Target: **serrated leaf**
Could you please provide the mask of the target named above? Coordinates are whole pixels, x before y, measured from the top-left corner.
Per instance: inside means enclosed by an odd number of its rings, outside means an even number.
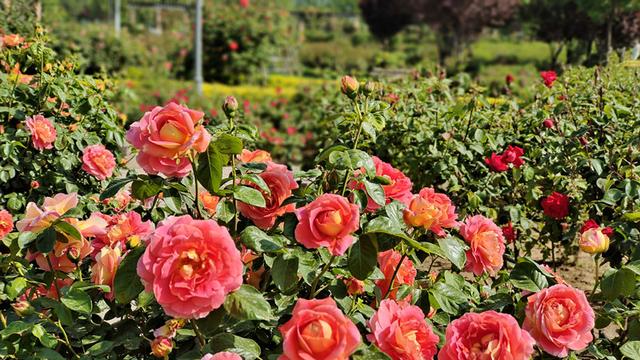
[[[378,247],[377,240],[373,237],[364,236],[354,243],[351,248],[348,255],[348,269],[354,277],[360,280],[364,280],[368,278],[376,267],[377,263]]]
[[[266,202],[263,195],[260,191],[250,187],[246,186],[235,186],[233,195],[235,199],[244,203],[254,206],[262,208],[266,207]]]
[[[261,292],[249,285],[242,285],[239,289],[227,295],[224,305],[225,310],[233,317],[239,320],[262,320],[266,321],[272,319],[272,313],[270,305],[264,298]]]

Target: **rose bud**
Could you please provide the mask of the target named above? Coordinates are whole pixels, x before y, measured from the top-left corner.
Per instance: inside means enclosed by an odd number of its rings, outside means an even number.
[[[603,233],[602,229],[598,227],[587,230],[581,235],[579,242],[580,249],[585,252],[591,254],[596,254],[605,252],[608,250],[610,241],[608,236]]]
[[[34,180],[35,181],[31,181],[30,185],[32,189],[38,189],[40,187],[40,183],[38,181]]]
[[[585,146],[589,144],[588,139],[585,137],[583,136],[579,138],[579,141],[581,145]]]
[[[349,98],[354,99],[356,96],[359,88],[359,84],[357,80],[357,79],[354,78],[349,76],[345,76],[341,78],[341,89],[342,93],[348,96]]]
[[[543,121],[543,126],[546,128],[551,129],[555,126],[555,122],[550,118],[548,118]]]
[[[363,88],[363,92],[366,97],[374,92],[375,92],[376,88],[377,87],[375,82],[369,81],[367,81],[364,86]]]
[[[172,351],[173,345],[172,341],[165,337],[156,337],[151,343],[152,354],[156,357],[161,358],[165,357]]]
[[[238,108],[238,102],[236,98],[232,96],[229,96],[225,98],[222,108],[225,113],[228,117],[230,117],[234,116]]]
[[[33,312],[33,308],[28,301],[24,300],[22,300],[11,304],[12,307],[15,312],[19,317],[23,317],[28,315],[32,313]]]

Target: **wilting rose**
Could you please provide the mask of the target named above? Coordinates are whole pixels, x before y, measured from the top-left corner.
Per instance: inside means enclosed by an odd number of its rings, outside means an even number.
[[[147,248],[137,264],[137,272],[148,292],[153,292],[157,301],[163,308],[166,314],[173,317],[189,319],[194,318],[202,318],[222,305],[227,294],[239,288],[242,283],[243,265],[238,251],[227,229],[220,226],[213,220],[195,220],[187,215],[178,217],[171,216],[161,222],[150,238]]]
[[[95,145],[87,146],[83,151],[82,161],[83,160],[82,169],[88,173],[94,176],[99,180],[104,180],[107,178],[111,177],[115,168],[116,164],[114,155],[101,144],[97,144]]]
[[[539,73],[541,77],[545,86],[549,88],[551,88],[556,80],[557,78],[557,73],[554,71],[543,71]]]
[[[417,274],[417,272],[412,261],[405,256],[401,264],[400,261],[403,257],[398,251],[392,249],[378,253],[378,265],[385,277],[375,281],[376,286],[379,288],[383,296],[388,293],[388,298],[392,299],[396,299],[397,292],[401,285],[413,285]],[[399,265],[399,269],[393,281],[393,285],[390,290],[391,280]],[[410,300],[411,298],[411,294],[405,299]]]
[[[380,303],[379,308],[368,323],[371,333],[366,338],[394,360],[430,360],[436,355],[439,338],[426,322],[424,313],[419,307],[405,302],[398,303],[394,300],[386,299]]]
[[[580,249],[585,252],[591,254],[597,254],[605,252],[608,250],[610,244],[610,240],[608,236],[604,234],[603,230],[599,227],[589,229],[582,233],[580,237],[579,244]]]
[[[91,279],[94,284],[99,285],[106,285],[112,289],[105,297],[111,300],[114,298],[113,282],[116,274],[116,271],[122,259],[122,252],[119,246],[114,247],[116,248],[103,247],[100,252],[96,255],[94,264],[91,268]]]
[[[354,277],[351,277],[347,278],[343,278],[343,281],[347,289],[347,293],[351,296],[355,296],[358,295],[363,294],[365,290],[364,287],[364,281],[357,279]]]
[[[247,163],[256,162],[260,163],[264,163],[272,161],[272,158],[270,153],[266,151],[262,150],[258,150],[250,151],[246,149],[243,149],[241,154],[237,156],[241,162]]]
[[[423,188],[418,195],[415,195],[407,207],[403,212],[403,217],[406,224],[415,227],[423,227],[424,229],[433,231],[437,236],[445,236],[444,228],[454,228],[458,226],[456,210],[449,197],[444,194],[438,193],[432,188]]]
[[[176,177],[185,177],[191,170],[191,164],[188,158],[189,151],[203,152],[207,149],[210,139],[210,135],[200,123],[205,113],[189,109],[184,106],[171,102],[163,107],[156,107],[145,113],[142,119],[132,124],[126,135],[128,141],[139,150],[137,157],[138,164],[149,174],[156,174],[161,173],[167,176]]]
[[[37,232],[48,227],[57,219],[63,215],[68,211],[76,207],[78,202],[77,193],[70,194],[57,194],[53,197],[45,197],[42,208],[39,208],[35,203],[31,202],[27,204],[26,211],[24,217],[16,223],[16,228],[21,232],[29,231],[32,232]]]
[[[92,243],[94,250],[93,254],[96,255],[104,246],[113,247],[120,246],[121,249],[125,249],[127,245],[136,244],[146,240],[150,236],[154,229],[154,224],[150,221],[142,221],[141,215],[134,211],[118,214],[111,216],[100,214],[107,221],[108,225],[104,234],[98,234]]]
[[[156,357],[160,358],[164,358],[170,354],[173,348],[173,344],[172,340],[164,337],[157,337],[151,342],[150,347],[151,345],[152,354]]]
[[[7,211],[3,209],[4,210],[0,210],[0,239],[2,239],[13,230],[13,219],[11,214]]]
[[[466,269],[473,272],[476,276],[480,276],[484,272],[488,272],[491,276],[495,276],[497,272],[503,267],[503,255],[505,251],[505,240],[501,229],[491,220],[481,215],[478,215],[467,218],[460,228],[460,233],[470,247],[466,254],[467,260]]]
[[[200,193],[198,197],[203,207],[211,216],[215,215],[217,207],[218,204],[220,199],[218,196],[212,195],[208,192],[204,191]]]
[[[557,220],[561,220],[567,216],[569,212],[569,197],[561,193],[554,192],[548,196],[541,201],[541,205],[543,209],[545,215],[546,215]]]
[[[361,343],[361,337],[357,327],[351,321],[348,317],[343,314],[331,298],[307,300],[301,298],[297,300],[291,319],[279,328],[283,338],[283,353],[278,360],[305,360],[318,359],[347,360]]]
[[[392,200],[396,200],[406,205],[408,205],[414,195],[411,193],[412,185],[411,180],[399,170],[393,167],[392,165],[381,160],[378,157],[374,156],[372,158],[375,165],[375,175],[386,179],[388,184],[382,185],[385,197],[386,204],[390,203]],[[368,200],[366,210],[372,212],[378,210],[381,206],[375,202],[372,198],[368,197]],[[358,185],[355,181],[350,184],[350,188],[364,189],[364,184],[360,183]],[[361,169],[359,173],[364,171]]]
[[[507,243],[511,243],[517,239],[517,232],[515,228],[513,226],[512,222],[509,222],[509,223],[501,228],[504,237],[507,242]]]
[[[252,221],[258,227],[264,229],[268,229],[272,227],[278,217],[288,212],[293,212],[295,208],[294,204],[282,205],[283,202],[292,195],[292,190],[297,189],[298,185],[294,180],[292,172],[287,169],[286,166],[269,162],[265,171],[258,175],[265,181],[270,190],[270,194],[262,192],[266,202],[266,207],[259,207],[247,204],[242,202],[238,202],[238,209],[241,214]],[[258,186],[252,183],[247,184],[259,190]]]
[[[530,333],[540,348],[551,355],[561,358],[566,357],[570,351],[579,351],[585,349],[593,339],[591,332],[595,324],[594,312],[589,303],[583,291],[562,284],[558,284],[542,290],[530,296],[525,311],[526,316],[522,327]]]
[[[503,172],[508,170],[509,169],[508,164],[505,160],[503,155],[499,155],[493,152],[490,156],[484,159],[485,164],[492,170],[498,172]]]
[[[524,151],[521,147],[509,145],[507,149],[504,151],[503,156],[504,161],[510,164],[513,164],[515,168],[519,168],[524,164],[524,160],[522,158],[523,154],[524,156]]]
[[[345,198],[336,194],[323,194],[312,202],[305,206],[296,210],[295,213],[299,221],[295,231],[295,236],[296,240],[307,248],[314,249],[323,247],[328,249],[332,255],[340,256],[344,254],[356,239],[351,234],[359,228],[359,209],[357,205],[351,203]]]
[[[238,354],[231,352],[218,352],[220,353],[212,354],[207,354],[202,357],[201,360],[244,360]]]
[[[26,118],[26,127],[30,130],[32,139],[32,144],[34,148],[40,151],[53,148],[53,144],[56,140],[57,134],[56,130],[52,122],[48,119],[41,115],[34,115],[36,116]]]
[[[73,279],[69,278],[61,278],[57,277],[55,284],[52,282],[48,288],[41,284],[36,287],[32,287],[28,289],[20,296],[16,300],[20,302],[26,301],[28,302],[33,301],[40,297],[46,297],[52,299],[58,300],[59,298],[58,289],[62,289],[69,286],[73,283]]]
[[[529,360],[533,354],[535,341],[528,333],[520,328],[517,321],[511,315],[498,313],[493,310],[480,313],[468,313],[450,323],[446,330],[445,344],[438,354],[438,360],[498,359],[513,360]]]

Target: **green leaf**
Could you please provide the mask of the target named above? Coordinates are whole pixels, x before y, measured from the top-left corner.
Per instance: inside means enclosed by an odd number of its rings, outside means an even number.
[[[236,137],[229,134],[221,134],[218,138],[214,140],[214,144],[218,149],[220,153],[225,154],[241,154],[243,147],[243,143],[241,139]]]
[[[57,238],[57,234],[54,227],[50,226],[44,230],[37,236],[36,241],[36,249],[40,252],[46,254],[52,251]]]
[[[163,179],[158,177],[154,177],[147,180],[137,180],[133,181],[131,189],[131,194],[136,198],[140,200],[144,200],[155,196],[162,190],[163,184]]]
[[[211,143],[205,152],[201,153],[198,158],[198,162],[196,172],[196,177],[199,183],[207,189],[211,193],[218,193],[220,188],[223,174],[223,167],[229,162],[229,156],[221,153],[215,144],[216,143]]]
[[[226,223],[230,222],[233,218],[235,213],[234,210],[233,202],[223,199],[218,204],[216,208],[216,212],[215,217],[219,220]]]
[[[375,164],[371,156],[367,153],[361,150],[351,149],[346,151],[349,155],[351,164],[353,169],[359,169],[364,168],[369,176],[374,176],[376,172]]]
[[[128,253],[121,262],[115,275],[114,284],[115,297],[118,302],[124,304],[129,303],[138,296],[138,295],[144,288],[137,273],[136,269],[139,258],[143,255],[145,248],[140,246],[135,248]]]
[[[35,356],[36,359],[45,360],[65,360],[65,358],[56,351],[48,348],[41,348],[36,351]]]
[[[249,226],[242,231],[240,237],[241,242],[249,248],[262,253],[265,252],[274,252],[283,248],[283,240],[281,236],[270,236],[255,226]]]
[[[246,186],[236,186],[234,189],[234,198],[237,200],[250,205],[263,208],[267,205],[266,204],[263,194],[260,191],[250,187]]]
[[[269,320],[273,318],[270,305],[264,298],[261,292],[249,285],[242,285],[239,289],[231,293],[226,297],[224,305],[225,310],[233,317],[239,320]]]
[[[216,353],[226,351],[235,353],[241,356],[245,360],[254,360],[260,357],[261,350],[259,345],[255,341],[228,333],[221,333],[212,338],[207,346],[211,353]]]
[[[268,194],[271,194],[271,191],[264,179],[257,174],[246,174],[241,177],[241,179],[252,183],[256,185],[263,191]]]
[[[605,272],[600,284],[600,288],[604,297],[608,300],[613,300],[621,295],[630,296],[634,292],[636,284],[636,276],[634,272],[628,268],[623,268],[619,270],[611,269]]]
[[[631,359],[635,360],[640,359],[640,341],[628,341],[620,347],[620,352],[625,356]]]
[[[448,237],[438,239],[438,244],[447,258],[460,270],[464,269],[466,261],[466,251],[467,247],[463,241],[450,236]]]
[[[37,238],[38,234],[33,232],[22,232],[18,237],[18,246],[22,249],[23,249]]]
[[[640,212],[634,212],[630,213],[625,213],[622,217],[623,220],[632,222],[636,222],[640,221]]]
[[[539,291],[549,286],[547,277],[542,273],[541,273],[535,265],[529,262],[518,262],[510,274],[510,281],[517,288],[534,292]]]
[[[374,345],[367,346],[369,347],[361,346],[360,350],[353,354],[351,358],[353,360],[388,360],[392,358],[383,353]]]
[[[9,336],[17,334],[17,335],[21,335],[26,332],[31,330],[33,324],[29,323],[26,323],[22,321],[13,321],[8,323],[7,327],[1,331],[0,330],[0,335],[3,339]]]
[[[69,309],[81,313],[87,314],[91,314],[93,306],[93,304],[90,296],[82,290],[75,288],[71,288],[60,298],[61,302]]]
[[[274,260],[271,271],[272,279],[280,291],[287,291],[297,285],[299,279],[297,274],[298,264],[298,259],[294,257],[286,257],[283,253]]]
[[[386,204],[386,199],[384,191],[381,185],[365,180],[363,182],[367,193],[376,204],[383,206]]]
[[[131,182],[135,179],[133,178],[126,178],[122,179],[119,179],[112,181],[100,195],[99,199],[102,201],[112,197],[116,195],[121,188],[122,188],[130,182]]]
[[[114,347],[114,343],[111,341],[105,340],[97,343],[93,345],[89,348],[87,349],[87,353],[94,357],[102,355],[110,351]]]
[[[464,293],[457,287],[448,283],[438,282],[430,289],[430,293],[433,297],[441,309],[447,313],[453,315],[457,315],[460,311],[468,302],[468,300]]]
[[[78,240],[82,240],[82,236],[80,232],[76,227],[71,224],[66,222],[67,221],[59,221],[54,224],[57,231],[67,235],[74,239]]]
[[[373,237],[363,236],[351,246],[348,256],[348,269],[354,277],[360,280],[366,279],[370,276],[377,264],[378,246],[376,239]]]
[[[46,332],[43,326],[39,324],[35,324],[32,329],[32,333],[40,342],[44,346],[48,348],[54,348],[58,343],[57,339],[52,335]]]

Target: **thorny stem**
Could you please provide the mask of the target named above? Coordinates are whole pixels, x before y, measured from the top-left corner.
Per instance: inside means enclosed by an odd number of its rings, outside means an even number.
[[[314,279],[311,286],[310,295],[310,299],[314,298],[317,294],[316,292],[317,286],[321,277],[327,272],[329,268],[332,264],[336,257],[336,255],[332,255],[328,263],[325,264],[321,271]]]

